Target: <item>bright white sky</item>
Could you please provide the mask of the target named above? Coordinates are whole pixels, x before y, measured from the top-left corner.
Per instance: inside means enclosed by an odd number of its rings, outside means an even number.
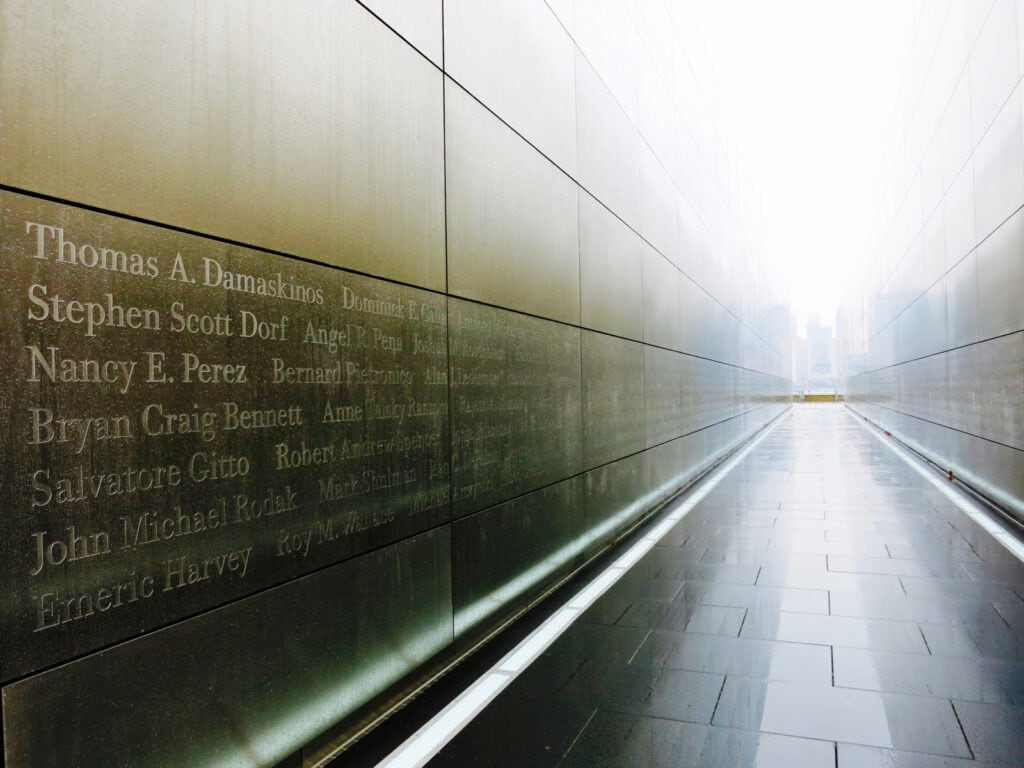
[[[781,258],[790,277],[791,306],[802,328],[808,313],[817,312],[825,324],[832,325],[850,260],[857,256],[866,217],[876,211],[874,195],[882,169],[882,147],[890,124],[912,41],[913,19],[912,0],[692,0],[716,73],[720,98],[731,114],[730,133],[760,196],[766,249]]]

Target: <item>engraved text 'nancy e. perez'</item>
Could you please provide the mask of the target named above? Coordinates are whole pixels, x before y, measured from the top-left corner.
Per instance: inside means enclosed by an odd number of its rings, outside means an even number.
[[[441,295],[13,193],[0,193],[3,206],[0,313],[7,333],[0,362],[6,399],[2,423],[6,510],[3,520],[3,675],[7,680],[426,530],[450,519],[447,304]]]

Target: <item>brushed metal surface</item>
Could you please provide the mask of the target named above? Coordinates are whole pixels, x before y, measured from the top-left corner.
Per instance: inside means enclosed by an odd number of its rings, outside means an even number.
[[[72,764],[81,768],[120,766],[266,766],[282,760],[452,641],[450,531],[441,528],[318,572],[162,630],[9,685],[3,689],[5,765],[11,768]]]
[[[903,325],[911,330],[911,335],[919,341],[911,351],[911,356],[932,354],[948,349],[947,300],[947,288],[945,280],[938,280],[906,310]]]
[[[716,367],[715,362],[685,355],[682,360],[682,377],[681,384],[683,401],[687,408],[686,431],[693,431],[709,424],[714,420],[710,413],[717,395],[711,389],[715,384],[711,377]]]
[[[1024,497],[1019,476],[1022,452],[1021,445],[1024,380],[1024,333],[1017,333],[852,379],[852,407],[993,499],[1024,521]]]
[[[708,303],[705,322],[707,330],[703,336],[704,340],[700,353],[712,360],[738,364],[740,330],[736,320],[720,302],[712,298]]]
[[[568,174],[576,175],[576,127],[574,81],[574,47],[572,39],[543,0],[449,0],[445,5],[445,72],[479,99]]]
[[[1024,329],[1024,304],[1021,300],[1024,281],[1024,208],[1014,214],[988,238],[977,247],[977,272],[979,301],[978,310],[978,338],[984,339]]]
[[[969,158],[973,144],[971,137],[971,99],[969,78],[960,78],[953,90],[940,126],[942,133],[937,136],[936,152],[944,159],[942,163],[942,188],[944,192],[950,189],[954,181]],[[955,27],[951,27],[951,34],[955,34]],[[966,49],[963,56],[966,60]]]
[[[630,226],[637,230],[640,225],[640,160],[641,140],[635,127],[586,59],[577,51],[575,72],[576,94],[578,169],[578,182]],[[588,8],[586,16],[594,12]]]
[[[610,463],[588,472],[584,476],[584,493],[585,527],[588,543],[587,555],[592,556],[605,547],[659,499],[654,496],[646,482],[646,454],[639,453]]]
[[[684,279],[679,270],[647,243],[642,244],[643,285],[644,341],[648,344],[679,350],[682,335],[679,296],[680,291],[679,282]]]
[[[491,114],[452,81],[446,80],[447,189],[449,290],[452,294],[577,324],[580,318],[577,188],[573,181]]]
[[[450,322],[450,380],[452,403],[452,504],[456,515],[475,511],[578,473],[581,469],[583,454],[580,329],[454,298],[449,300]]]
[[[677,190],[662,163],[647,146],[643,146],[640,153],[640,234],[673,263],[678,263],[677,225],[675,218]]]
[[[947,430],[948,464],[956,476],[980,490],[1017,518],[1018,522],[1024,522],[1024,452],[958,432]],[[930,440],[927,447],[932,445]]]
[[[977,250],[968,254],[948,272],[945,279],[947,286],[947,315],[948,343],[951,348],[962,346],[978,340],[978,311],[979,304],[977,266]]]
[[[2,413],[3,494],[17,514],[5,516],[2,526],[3,680],[20,675],[422,531],[449,520],[448,405],[446,366],[446,305],[438,295],[16,194],[3,193],[0,323],[5,330],[0,369],[6,408]]]
[[[39,4],[14,0],[0,7],[5,43],[0,52],[0,97],[6,105],[0,175],[5,184],[428,287],[445,288],[442,74],[356,3],[307,0],[286,5],[259,1],[237,7],[205,2],[187,5],[167,0],[132,3]]]
[[[972,158],[975,177],[975,207],[976,225],[979,241],[985,238],[1024,203],[1024,148],[1020,90],[1018,89],[1006,100],[978,145]],[[1016,60],[1016,49],[1012,52]]]
[[[966,428],[971,426],[965,403],[953,409],[950,399],[950,389],[962,368],[958,368],[951,374],[947,367],[967,360],[951,360],[950,355],[936,354],[898,366],[896,370],[899,378],[899,395],[898,406],[902,411],[920,418],[939,423],[946,421],[952,416]],[[954,399],[962,396],[964,392],[954,391]],[[978,428],[977,413],[975,418],[974,431]]]
[[[719,358],[724,350],[721,347],[722,339],[708,332],[711,318],[715,311],[715,301],[685,274],[681,274],[678,281],[679,331],[679,347],[685,352],[710,357]]]
[[[665,168],[670,179],[676,184],[682,176],[677,159],[677,136],[685,130],[671,94],[673,78],[672,68],[671,39],[672,29],[663,5],[659,3],[644,3],[645,7],[637,20],[641,37],[645,32],[649,33],[647,50],[641,50],[638,57],[638,118],[637,125],[655,156]]]
[[[638,343],[585,330],[582,332],[583,464],[585,468],[595,467],[641,450],[645,447],[644,346]]]
[[[967,425],[975,428],[964,430],[979,436],[1024,451],[1024,330],[949,353],[951,404],[952,425],[963,430],[960,419],[961,406],[966,406],[977,413],[975,419]],[[954,386],[954,372],[964,372],[958,387]]]
[[[452,585],[455,636],[460,636],[481,623],[497,621],[524,605],[560,574],[566,574],[579,563],[588,544],[583,505],[583,479],[577,476],[457,520],[452,525]]]
[[[585,191],[579,189],[580,264],[581,320],[583,326],[637,340],[643,340],[643,302],[641,238]]]
[[[698,429],[701,411],[707,395],[702,390],[704,383],[699,378],[699,372],[705,361],[685,354],[680,357],[679,365],[680,373],[680,398],[679,403],[680,425],[680,432],[684,434]]]
[[[983,136],[990,127],[1007,98],[1018,84],[1022,68],[1019,53],[1019,37],[1015,32],[1019,6],[1012,0],[995,0],[967,11],[978,14],[978,21],[983,23],[977,37],[977,43],[972,39],[966,74],[969,79],[971,98],[971,118],[973,142],[976,146],[984,142]]]
[[[573,36],[575,28],[575,4],[574,0],[547,0],[547,4],[568,32]]]
[[[981,419],[980,404],[977,392],[981,372],[973,367],[977,360],[978,349],[974,346],[968,346],[957,350],[936,355],[921,361],[926,374],[943,377],[941,381],[929,380],[920,383],[929,386],[932,391],[939,391],[943,398],[935,410],[921,415],[925,418],[932,416],[935,423],[979,435]],[[887,398],[885,405],[902,411],[906,402],[915,394],[899,375],[903,366],[897,366],[892,374],[899,382],[901,389],[896,397]],[[890,377],[885,377],[881,380],[883,385],[891,381]],[[918,415],[916,411],[910,410],[911,414]]]
[[[693,428],[704,428],[731,415],[731,405],[734,395],[731,368],[727,366],[713,361],[700,358],[690,358],[686,370],[691,378],[682,385],[696,392],[693,420]]]
[[[684,407],[682,383],[682,355],[676,352],[646,345],[643,350],[643,374],[646,427],[646,441],[648,448],[680,436],[683,430]]]
[[[883,428],[897,435],[910,446],[936,461],[941,467],[953,471],[954,475],[994,500],[1020,521],[1024,522],[1024,452],[940,424],[934,424],[883,406],[854,397],[850,402],[852,408]]]
[[[442,0],[418,0],[411,2],[404,0],[358,0],[439,67],[442,66],[443,43]]]
[[[621,106],[633,124],[638,124],[638,49],[640,44],[633,22],[623,5],[617,0],[593,0],[587,3],[577,3],[575,11],[575,40],[583,54],[592,64],[597,74],[607,85],[608,89]]]
[[[657,75],[669,88],[673,81],[673,52],[679,41],[675,38],[672,19],[664,3],[636,2],[631,14],[637,27],[639,37],[644,43],[650,55],[651,64]],[[648,78],[642,77],[640,81],[641,94],[640,99],[640,117],[644,120],[643,97],[643,89]]]
[[[947,268],[951,268],[973,249],[978,242],[974,216],[975,194],[974,177],[970,163],[961,170],[952,184],[943,203],[943,211],[946,225],[947,261]]]
[[[675,492],[682,484],[688,469],[684,452],[684,445],[699,443],[701,438],[699,433],[682,438],[670,440],[647,450],[643,454],[645,465],[644,469],[648,491],[652,498],[664,498]]]
[[[697,283],[706,286],[707,280],[703,276],[708,266],[701,257],[701,252],[703,237],[702,232],[703,226],[689,200],[681,193],[676,196],[677,251],[675,257],[675,263]],[[691,141],[687,133],[679,141]]]
[[[717,423],[698,432],[703,441],[700,451],[696,455],[696,471],[702,471],[708,468],[737,445],[742,438],[743,419],[738,417]]]

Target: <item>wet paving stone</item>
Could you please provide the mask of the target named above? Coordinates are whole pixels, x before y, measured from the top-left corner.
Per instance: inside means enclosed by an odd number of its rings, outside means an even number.
[[[828,742],[629,715],[619,713],[598,711],[560,763],[558,768],[618,768],[641,766],[655,768],[677,768],[681,766],[699,766],[703,768],[734,768],[738,766],[757,766],[761,768],[835,768],[834,743]]]
[[[971,756],[949,700],[772,681],[764,681],[730,677],[726,682],[712,722],[716,725],[769,732],[960,757]]]
[[[829,646],[697,634],[681,635],[676,633],[656,631],[650,634],[633,658],[631,663],[763,679],[782,680],[829,685],[832,677],[832,655]]]
[[[971,663],[952,663],[947,657],[890,653],[838,647],[834,651],[834,685],[844,687],[1000,704],[1024,704],[1024,663],[999,660],[977,660]]]
[[[643,558],[535,661],[431,765],[675,767],[988,768],[1024,765],[1024,565],[839,406],[794,408],[769,435]]]
[[[742,636],[746,637],[819,644],[840,647],[849,647],[912,653],[929,654],[929,648],[919,627],[916,623],[829,615],[825,616],[790,612],[754,611],[749,614],[741,632]]]

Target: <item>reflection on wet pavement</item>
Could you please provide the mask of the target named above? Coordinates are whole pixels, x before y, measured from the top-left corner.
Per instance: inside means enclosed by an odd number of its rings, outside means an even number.
[[[1024,565],[838,405],[798,405],[748,457],[430,763],[434,766],[759,766],[942,768],[1023,765],[1024,757]]]

